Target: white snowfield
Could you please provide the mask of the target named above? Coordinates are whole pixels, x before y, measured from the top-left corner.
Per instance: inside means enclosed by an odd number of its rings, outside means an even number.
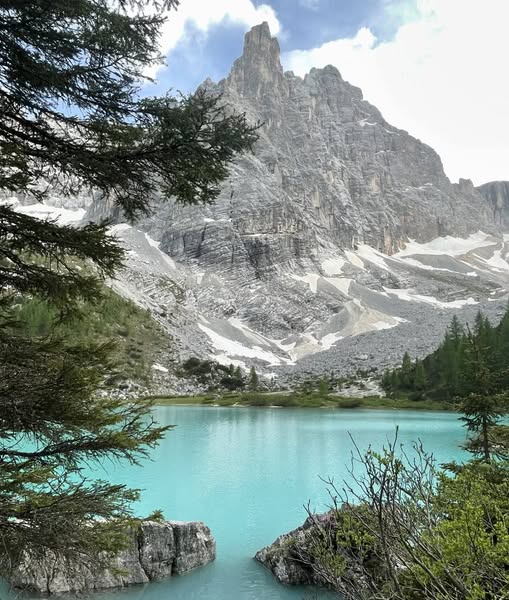
[[[441,301],[431,296],[421,295],[413,292],[413,290],[408,290],[384,288],[385,293],[395,295],[402,300],[410,302],[420,302],[430,304],[442,308],[460,308],[466,305],[474,305],[478,303],[471,297],[465,299],[446,302]]]
[[[440,237],[433,240],[427,243],[419,243],[414,240],[410,240],[403,249],[393,256],[400,258],[413,255],[439,255],[458,256],[463,255],[482,247],[495,245],[496,239],[485,233],[480,231],[465,238],[458,238],[450,236]]]
[[[42,220],[55,220],[60,225],[67,225],[78,224],[83,218],[86,212],[85,209],[78,209],[72,210],[60,207],[49,206],[41,203],[31,204],[33,205],[23,206],[19,205],[15,207],[17,212],[35,217]]]
[[[282,364],[282,359],[271,352],[263,349],[262,347],[255,345],[251,347],[234,340],[227,338],[208,327],[198,322],[198,327],[209,337],[215,349],[220,351],[229,357],[231,356],[255,358],[273,365],[278,365]]]

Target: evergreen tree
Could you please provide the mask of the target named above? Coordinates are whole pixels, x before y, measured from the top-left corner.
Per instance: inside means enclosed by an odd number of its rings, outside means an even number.
[[[467,369],[464,376],[468,379],[470,394],[460,402],[459,410],[463,415],[462,419],[471,435],[465,446],[466,449],[484,462],[490,463],[494,456],[505,459],[509,458],[509,446],[505,443],[508,428],[503,426],[500,422],[501,418],[506,415],[509,410],[509,393],[499,393],[499,373],[490,368],[489,357],[485,344],[489,330],[485,328],[485,324],[482,318],[478,321],[483,329],[478,328],[476,319],[475,333],[469,333],[466,339],[466,359]]]
[[[451,401],[458,397],[464,398],[473,393],[477,393],[479,381],[472,363],[472,341],[476,344],[486,370],[491,374],[493,382],[493,392],[500,393],[509,388],[509,307],[499,324],[495,328],[481,312],[477,314],[472,330],[463,327],[457,317],[453,317],[443,341],[437,350],[422,360],[412,364],[409,354],[405,353],[401,367],[388,372],[382,378],[382,388],[391,393],[414,391],[425,391],[426,395]]]
[[[235,379],[239,381],[240,382],[244,382],[244,376],[240,366],[237,366],[235,370],[234,375]]]
[[[426,373],[422,361],[416,360],[415,364],[414,379],[414,388],[418,391],[425,390],[427,383]]]
[[[249,378],[248,383],[248,387],[251,391],[255,391],[258,389],[259,381],[258,376],[257,374],[254,366],[252,366],[250,370]]]
[[[496,344],[496,363],[495,367],[498,371],[500,373],[502,386],[507,389],[509,389],[509,306],[498,328]]]
[[[323,396],[328,394],[330,388],[329,383],[326,378],[321,378],[318,383],[318,389],[319,393]]]
[[[438,383],[443,394],[446,398],[451,399],[456,395],[459,387],[460,376],[458,358],[458,353],[459,343],[457,339],[453,338],[449,332],[447,332],[444,341],[439,349],[437,358],[438,374]]]
[[[167,11],[178,4],[177,0],[163,0],[149,4],[142,0],[56,0],[39,2],[0,0],[0,194],[43,199],[51,187],[66,196],[87,188],[131,219],[148,211],[151,197],[173,198],[185,203],[212,202],[236,152],[249,149],[256,138],[255,128],[247,124],[245,117],[228,110],[219,99],[202,90],[188,97],[139,98],[145,70],[158,61],[157,39]],[[111,347],[107,344],[77,343],[53,335],[27,337],[16,327],[10,307],[18,295],[40,298],[59,310],[62,321],[85,300],[93,303],[101,296],[101,279],[112,276],[122,264],[123,253],[103,223],[74,228],[20,214],[4,203],[0,208],[0,482],[0,534],[2,541],[0,569],[4,574],[28,546],[34,554],[50,550],[60,556],[96,559],[99,550],[115,551],[126,541],[121,528],[131,513],[129,505],[137,493],[122,486],[86,479],[81,469],[83,463],[112,457],[136,462],[161,438],[167,428],[158,427],[151,419],[147,402],[124,403],[98,393],[109,372]],[[48,333],[42,324],[39,333]]]
[[[402,362],[400,373],[400,382],[401,386],[407,389],[411,388],[413,381],[413,366],[412,361],[408,352],[405,352]]]
[[[394,370],[391,374],[390,379],[390,383],[391,389],[393,393],[397,392],[400,388],[401,387],[401,383],[399,374],[398,370]]]
[[[448,329],[448,332],[451,339],[455,348],[457,349],[461,342],[462,337],[464,334],[464,329],[456,315],[454,315],[452,319],[451,323]]]
[[[385,370],[382,376],[381,383],[382,389],[387,393],[393,392],[392,387],[392,374],[390,370]]]

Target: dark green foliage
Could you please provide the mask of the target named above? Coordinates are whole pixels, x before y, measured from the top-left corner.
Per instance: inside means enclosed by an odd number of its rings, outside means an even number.
[[[500,424],[500,420],[509,412],[509,392],[503,391],[504,379],[498,369],[495,354],[496,337],[490,324],[479,314],[476,320],[475,328],[473,334],[469,331],[466,338],[464,363],[466,368],[464,379],[468,395],[461,399],[458,409],[463,415],[462,419],[470,435],[465,447],[472,454],[488,464],[493,457],[509,459],[509,447],[504,441],[503,430],[507,428]]]
[[[509,394],[471,394],[459,402],[458,410],[463,414],[461,418],[470,434],[468,441],[465,445],[465,449],[486,463],[490,463],[494,457],[505,459],[509,459],[509,447],[507,437],[508,427],[501,424],[501,420],[509,411]]]
[[[492,600],[506,598],[509,591],[509,501],[509,470],[506,461],[487,464],[471,461],[452,475],[438,469],[432,455],[427,454],[419,444],[415,444],[410,455],[394,441],[380,452],[355,450],[353,480],[337,487],[331,479],[327,483],[333,503],[325,518],[319,519],[310,514],[316,525],[308,531],[303,543],[292,549],[296,560],[307,565],[319,580],[327,583],[344,600]]]
[[[110,345],[102,343],[77,343],[61,338],[31,338],[11,332],[4,322],[0,330],[0,411],[2,415],[0,430],[0,527],[5,555],[0,556],[0,568],[7,569],[27,544],[31,545],[36,553],[51,548],[68,556],[74,553],[91,553],[98,548],[112,549],[114,522],[123,522],[131,515],[127,503],[136,497],[136,492],[117,485],[87,480],[79,473],[83,462],[115,458],[136,462],[163,434],[166,428],[159,428],[147,417],[149,405],[145,403],[125,404],[120,400],[97,396],[96,391],[111,371]],[[111,522],[94,527],[98,518],[107,518]],[[123,540],[120,534],[114,539],[117,545]]]
[[[318,390],[320,394],[324,395],[328,394],[330,390],[329,387],[329,382],[325,379],[321,379],[318,386]]]
[[[148,402],[129,403],[108,396],[107,384],[122,375],[112,360],[113,344],[104,340],[113,334],[134,364],[143,360],[142,340],[132,335],[132,322],[142,318],[105,291],[101,279],[112,276],[122,264],[123,253],[103,223],[74,228],[16,213],[9,205],[0,206],[0,494],[0,574],[4,574],[27,546],[34,555],[51,550],[59,556],[97,562],[99,551],[114,552],[125,542],[125,521],[131,518],[130,502],[137,497],[137,491],[84,477],[83,465],[96,461],[119,459],[137,462],[167,431],[153,423]],[[188,97],[139,98],[144,71],[160,59],[155,49],[165,10],[179,5],[177,0],[146,2],[142,0],[0,0],[0,193],[4,196],[15,194],[40,200],[52,189],[65,196],[84,189],[123,212],[128,219],[149,211],[151,198],[172,198],[185,203],[212,202],[236,152],[250,149],[257,136],[244,117],[224,107],[221,99],[202,91]]]
[[[195,377],[199,382],[204,384],[213,382],[217,371],[223,369],[222,365],[210,360],[201,360],[196,357],[191,357],[183,362],[181,370],[176,373],[183,377]]]
[[[239,366],[234,369],[232,374],[232,364],[230,367],[228,374],[222,378],[221,377],[220,384],[222,387],[231,391],[241,389],[245,387],[246,383],[245,379]]]
[[[109,380],[116,383],[129,378],[143,380],[150,377],[150,367],[154,363],[156,351],[163,346],[165,337],[163,333],[148,313],[104,287],[101,287],[101,294],[95,303],[88,301],[81,301],[75,308],[74,314],[62,320],[59,309],[45,301],[32,298],[17,297],[13,299],[14,308],[12,313],[16,321],[15,332],[31,337],[44,337],[52,334],[75,342],[84,343],[115,341],[112,357],[114,372]]]
[[[251,367],[248,382],[248,387],[250,391],[257,391],[259,384],[258,376],[256,372],[255,367]]]
[[[235,368],[233,364],[227,367],[212,360],[202,360],[196,357],[191,357],[182,363],[181,369],[176,373],[182,377],[194,378],[200,383],[206,385],[211,389],[219,387],[228,390],[232,391],[244,388],[246,384],[245,379],[239,367]]]
[[[180,98],[167,97],[138,99],[137,93],[142,85],[145,69],[161,60],[157,53],[159,30],[166,18],[164,9],[179,4],[173,0],[149,4],[141,0],[55,0],[44,2],[1,0],[0,5],[0,52],[3,58],[0,76],[0,188],[15,192],[38,186],[40,180],[49,178],[65,192],[74,193],[83,185],[99,190],[117,204],[130,217],[147,210],[147,199],[156,192],[187,202],[209,202],[218,195],[218,185],[227,175],[227,166],[234,153],[249,148],[255,139],[253,128],[248,126],[243,115],[226,112],[219,99],[201,91],[192,96]]]
[[[491,395],[504,392],[509,387],[509,310],[505,314],[498,326],[494,327],[482,313],[478,313],[472,330],[463,327],[455,315],[442,343],[437,350],[422,360],[412,361],[406,352],[401,367],[385,373],[382,378],[382,386],[389,395],[406,395],[418,398],[422,396],[453,401],[457,398],[466,398],[472,394]]]

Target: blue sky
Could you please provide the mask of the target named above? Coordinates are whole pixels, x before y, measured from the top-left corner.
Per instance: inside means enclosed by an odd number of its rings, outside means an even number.
[[[461,177],[472,179],[476,185],[495,179],[509,179],[509,81],[505,75],[509,44],[506,25],[509,21],[509,0],[349,0],[182,0],[178,11],[171,13],[161,35],[161,52],[166,58],[166,65],[150,72],[157,81],[143,89],[144,94],[157,95],[172,89],[188,93],[209,76],[216,81],[227,75],[233,62],[242,52],[244,34],[254,25],[266,20],[280,42],[283,68],[302,76],[311,68],[334,64],[345,78],[362,89],[365,97],[379,108],[390,123],[408,131],[436,149],[442,158],[446,172],[454,182]]]

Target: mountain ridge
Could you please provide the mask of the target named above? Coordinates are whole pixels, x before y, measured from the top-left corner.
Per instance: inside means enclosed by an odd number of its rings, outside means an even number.
[[[147,309],[174,339],[178,358],[196,355],[247,368],[253,364],[268,376],[285,376],[297,370],[318,371],[350,371],[366,361],[380,368],[398,363],[403,347],[415,355],[423,355],[439,341],[454,311],[469,320],[479,307],[495,318],[502,311],[507,291],[509,238],[502,236],[508,222],[500,219],[488,191],[475,188],[469,179],[452,184],[445,174],[439,155],[425,144],[386,122],[379,110],[364,99],[360,89],[343,80],[335,66],[312,70],[303,79],[281,68],[278,42],[264,23],[245,34],[244,54],[235,61],[228,76],[216,84],[208,80],[202,85],[213,93],[220,93],[232,110],[244,112],[252,123],[263,122],[254,153],[238,156],[215,204],[204,206],[185,206],[153,199],[153,214],[132,226],[121,223],[123,217],[107,202],[98,198],[90,205],[85,219],[98,220],[108,215],[118,224],[112,230],[128,251],[127,266],[111,284],[115,290]]]

